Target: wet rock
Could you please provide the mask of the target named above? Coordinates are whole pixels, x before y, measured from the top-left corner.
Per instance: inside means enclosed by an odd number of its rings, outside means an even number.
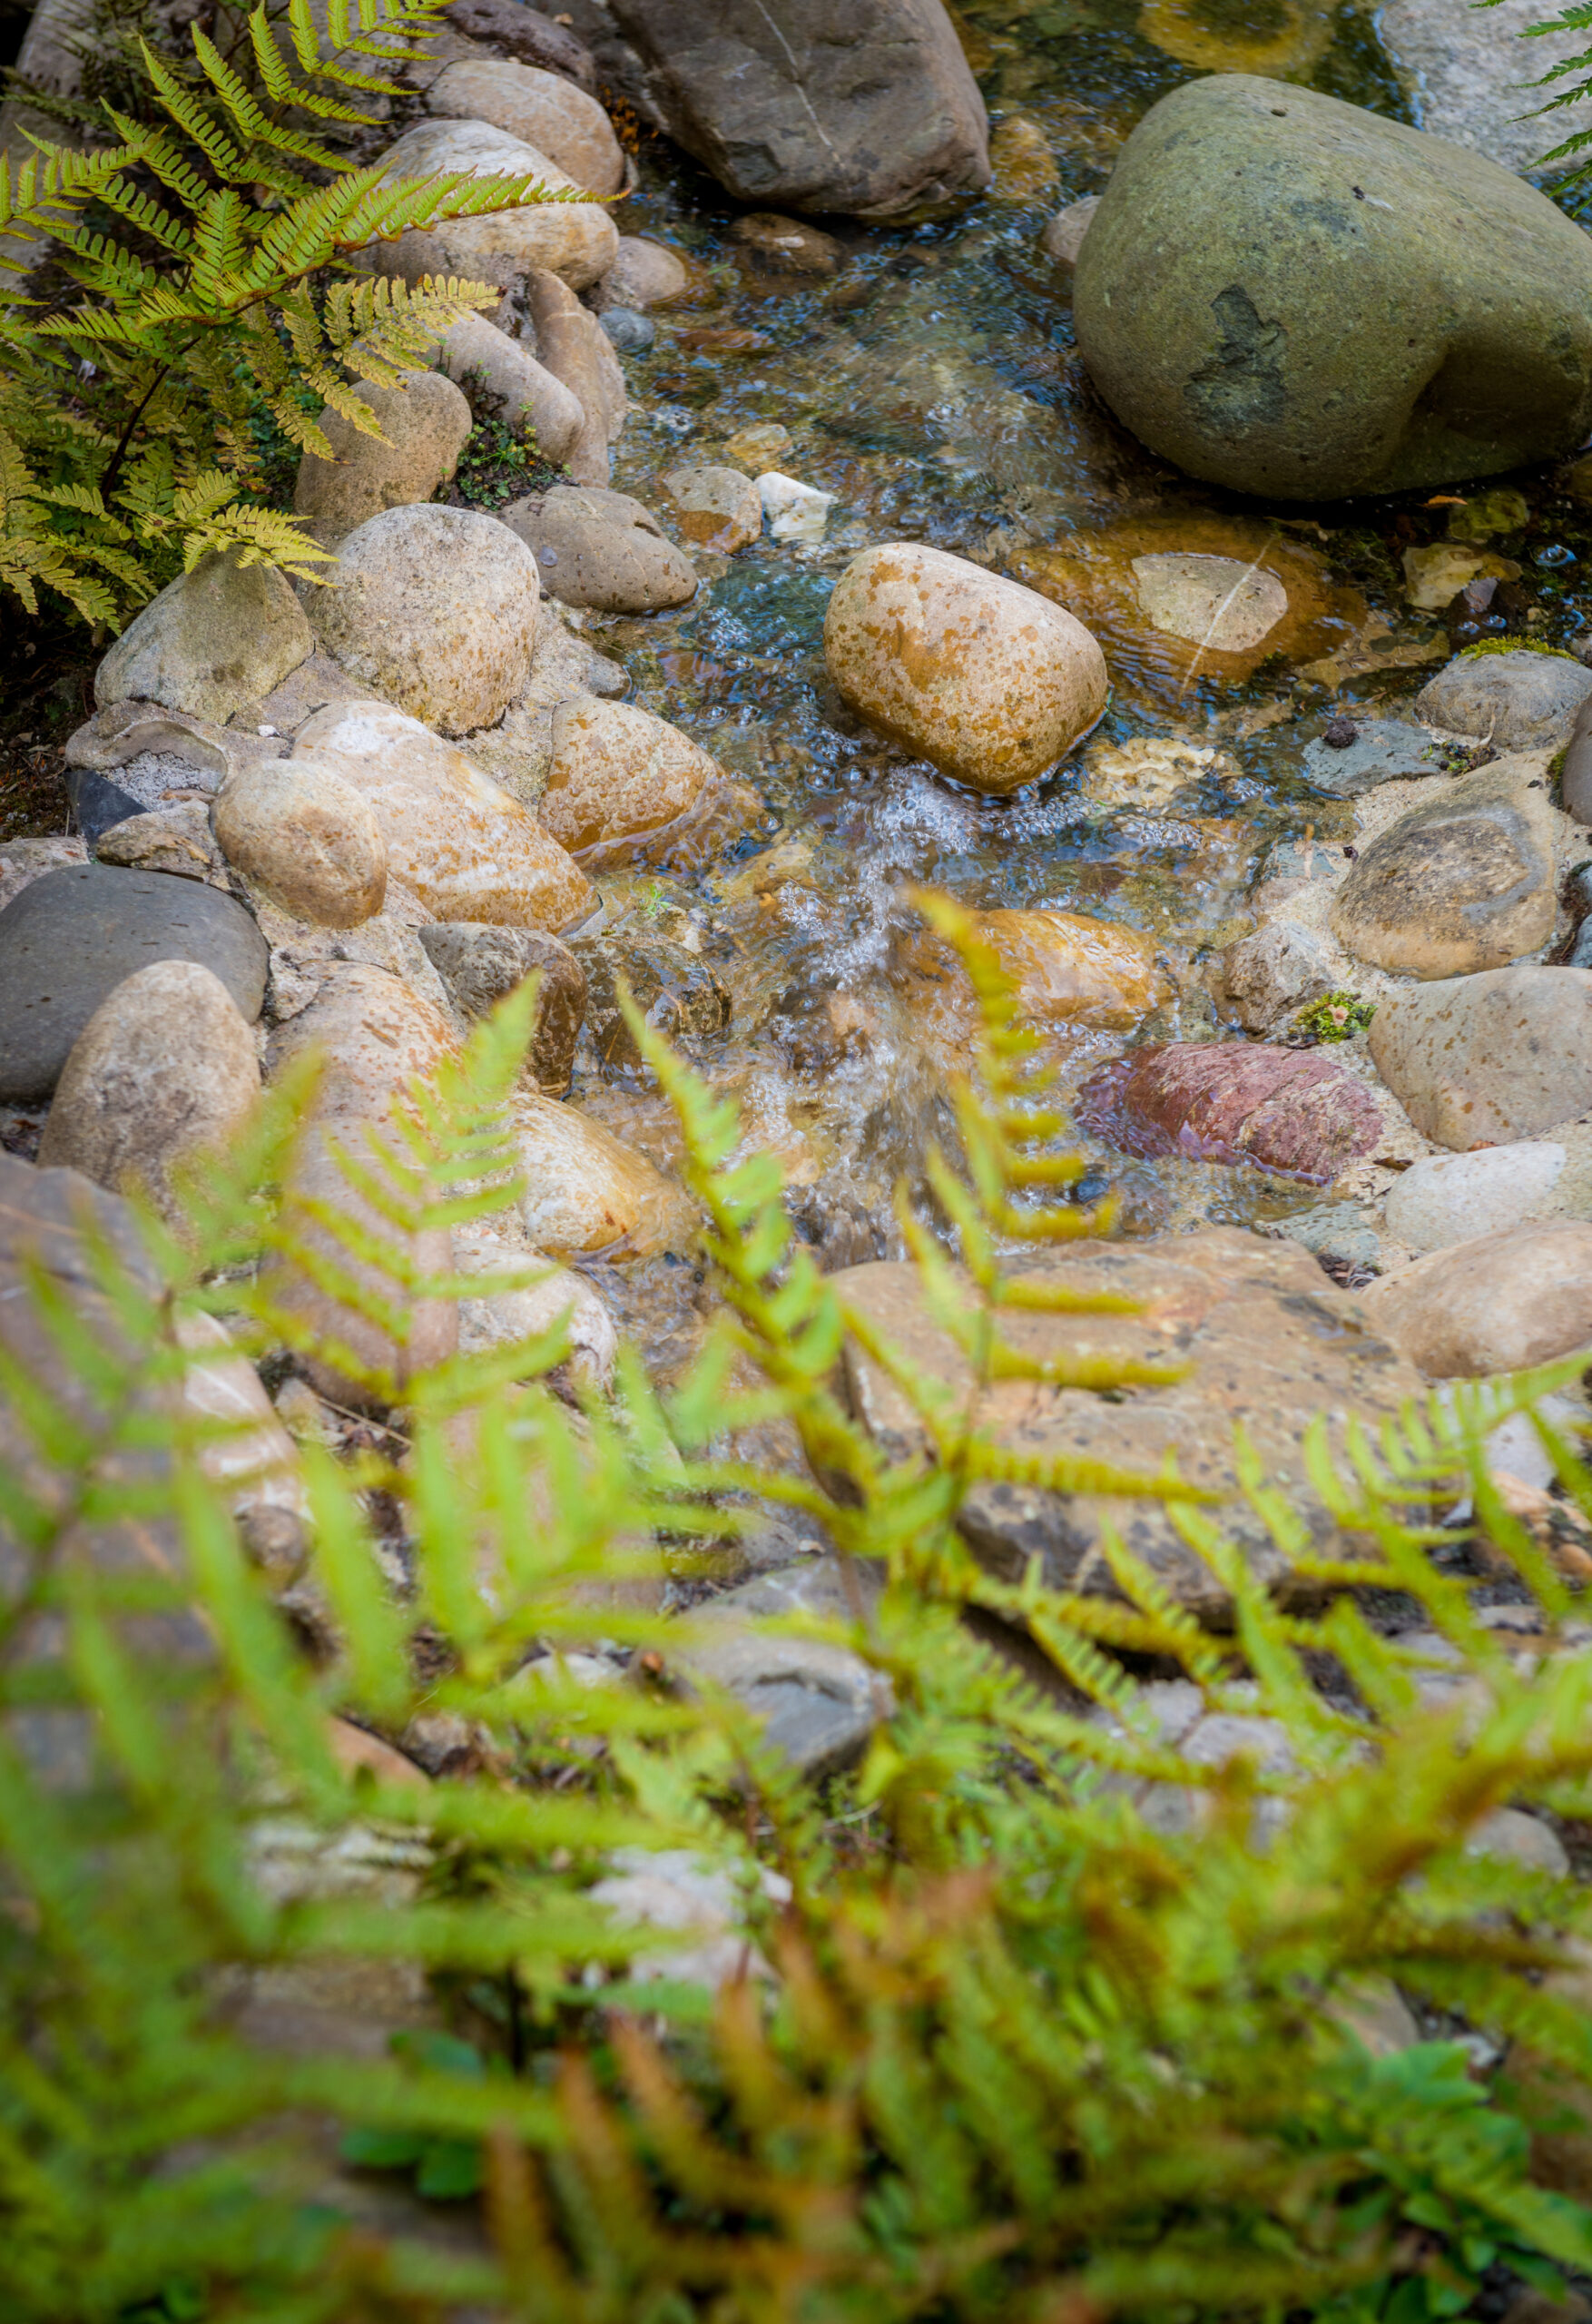
[[[23,889],[49,872],[86,862],[88,853],[83,839],[74,835],[14,840],[0,845],[0,911],[5,909]]]
[[[227,989],[211,970],[184,959],[159,961],[123,980],[97,1008],[74,1044],[62,1070],[38,1154],[41,1167],[67,1167],[114,1191],[142,1190],[172,1226],[180,1227],[183,1215],[176,1187],[182,1169],[204,1154],[223,1154],[241,1134],[260,1096],[260,1073],[252,1032]]]
[[[70,765],[66,773],[67,801],[79,832],[92,846],[97,843],[103,834],[129,818],[145,812],[144,803],[113,781],[88,769]]]
[[[431,114],[487,123],[544,153],[575,185],[601,197],[617,194],[624,183],[624,158],[606,113],[595,97],[555,73],[520,62],[472,57],[447,64],[427,92],[427,106]]]
[[[1274,575],[1229,558],[1194,553],[1166,553],[1144,556],[1132,560],[1141,607],[1157,630],[1218,652],[1246,653],[1255,648],[1289,612],[1287,592]]]
[[[1459,591],[1477,578],[1518,579],[1520,568],[1513,561],[1451,542],[1407,548],[1403,554],[1407,596],[1417,610],[1441,612]]]
[[[1076,268],[1084,240],[1098,207],[1100,196],[1088,196],[1071,203],[1055,214],[1047,222],[1040,237],[1041,249],[1057,265],[1070,271]]]
[[[1313,931],[1279,920],[1226,948],[1218,957],[1219,989],[1246,1030],[1264,1034],[1288,1022],[1308,1003],[1337,987],[1337,960],[1333,948]]]
[[[1332,1180],[1350,1163],[1374,1151],[1382,1136],[1381,1115],[1365,1085],[1324,1054],[1231,1043],[1147,1045],[1091,1076],[1080,1090],[1076,1112],[1079,1124],[1132,1154],[1184,1154],[1229,1164],[1243,1163],[1322,1183]]]
[[[643,1060],[619,1006],[619,986],[622,979],[648,1023],[674,1046],[690,1050],[699,1040],[721,1039],[729,1029],[732,1017],[732,996],[706,961],[680,945],[662,940],[597,936],[576,939],[572,948],[585,970],[587,993],[586,1028],[599,1066],[607,1069],[635,1070]]]
[[[654,344],[656,337],[655,327],[649,317],[621,306],[604,306],[599,316],[600,326],[614,349],[620,355],[645,353]]]
[[[1503,759],[1454,783],[1440,799],[1416,807],[1365,846],[1338,891],[1332,913],[1332,931],[1348,950],[1379,967],[1430,980],[1498,969],[1545,945],[1554,931],[1557,906],[1551,813],[1545,783],[1535,758]]]
[[[84,863],[51,872],[30,882],[0,914],[0,1100],[30,1103],[49,1096],[76,1040],[103,1002],[125,978],[161,960],[187,960],[214,972],[249,1023],[260,1014],[267,965],[266,947],[251,916],[233,900],[194,880]]]
[[[595,94],[597,84],[595,63],[587,45],[556,20],[523,5],[523,0],[453,0],[446,12],[453,25],[465,34],[524,64],[561,74],[584,90]]]
[[[1364,1312],[1376,1330],[1430,1377],[1469,1377],[1543,1364],[1592,1344],[1592,1223],[1562,1221],[1513,1226],[1430,1253],[1361,1294]]]
[[[511,1115],[525,1184],[519,1210],[527,1237],[536,1247],[555,1256],[602,1252],[640,1259],[679,1246],[690,1236],[690,1217],[681,1191],[634,1149],[625,1146],[597,1122],[571,1107],[549,1098],[521,1093],[511,1101]]]
[[[431,370],[408,372],[398,388],[359,383],[351,391],[369,409],[380,430],[379,438],[362,432],[347,417],[327,406],[318,422],[333,448],[331,459],[307,451],[300,461],[294,493],[294,512],[306,520],[309,532],[324,546],[333,546],[384,508],[429,502],[439,487],[452,478],[472,424],[468,403],[451,380]]]
[[[612,268],[617,250],[617,231],[600,203],[577,201],[539,203],[445,222],[428,230],[409,229],[395,241],[371,246],[378,271],[396,272],[413,288],[427,275],[464,277],[508,290],[536,270],[546,270],[577,290],[596,281]],[[580,192],[574,181],[536,147],[482,121],[435,120],[410,128],[381,158],[385,182],[456,172],[531,180],[555,192]]]
[[[727,13],[712,0],[614,0],[611,14],[617,39],[600,45],[599,64],[642,112],[702,162],[740,202],[882,218],[986,184],[989,175],[985,110],[952,25],[937,0],[857,0],[840,37],[823,12],[787,12],[779,23],[764,10]]]
[[[1041,1023],[1078,1019],[1106,1027],[1130,1028],[1169,995],[1171,983],[1159,961],[1156,940],[1137,929],[1055,911],[997,910],[983,914],[978,921],[978,935],[993,949],[1004,970],[1016,985],[1018,1011],[1025,1019]]]
[[[829,672],[850,707],[894,740],[977,790],[1003,796],[1044,774],[1102,714],[1108,685],[1105,660],[1094,638],[1070,614],[1033,592],[938,549],[901,543],[867,549],[848,566],[830,601],[823,638]]]
[[[1565,1144],[1547,1138],[1492,1146],[1472,1153],[1449,1153],[1419,1159],[1397,1178],[1385,1198],[1383,1215],[1387,1233],[1419,1255],[1492,1234],[1563,1210],[1592,1216],[1592,1172],[1585,1131],[1577,1137],[1578,1167],[1566,1171],[1570,1158]]]
[[[757,1625],[776,1618],[802,1615],[845,1621],[849,1614],[838,1559],[825,1558],[762,1577],[725,1592],[687,1618],[673,1659],[683,1677],[696,1688],[725,1689],[762,1722],[763,1740],[799,1773],[814,1780],[852,1763],[860,1756],[874,1728],[894,1707],[888,1680],[850,1648],[824,1640],[768,1633]]]
[[[822,538],[836,496],[771,469],[758,477],[757,485],[762,517],[766,519],[771,538],[781,542],[815,543]]]
[[[628,406],[624,374],[614,349],[596,319],[555,271],[537,271],[529,277],[527,297],[539,360],[577,398],[584,414],[583,428],[565,458],[575,484],[607,487],[611,470],[610,448],[622,434]]]
[[[1457,1150],[1531,1137],[1592,1109],[1592,971],[1520,965],[1394,993],[1379,1005],[1368,1039],[1377,1069],[1419,1130],[1436,1143]]]
[[[102,833],[95,850],[96,861],[112,866],[165,873],[206,881],[226,890],[230,885],[225,861],[210,827],[210,812],[202,802],[192,801],[156,812],[140,811]]]
[[[241,704],[275,686],[312,651],[314,638],[298,599],[281,574],[262,565],[241,566],[229,556],[212,553],[168,586],[139,613],[103,658],[95,675],[95,700],[102,707],[135,697],[223,723]]]
[[[1080,788],[1085,797],[1115,808],[1159,808],[1213,775],[1235,776],[1240,773],[1236,763],[1223,752],[1175,738],[1135,737],[1122,744],[1097,744],[1090,750]]]
[[[332,706],[306,723],[297,745],[344,779],[369,802],[388,848],[389,876],[418,897],[428,917],[557,931],[587,917],[595,899],[584,874],[523,805],[483,774],[459,752],[384,702]]]
[[[737,217],[730,230],[733,238],[766,271],[806,277],[822,277],[836,274],[844,260],[844,251],[834,238],[801,221],[770,212],[752,212]]]
[[[653,307],[671,304],[683,297],[691,286],[686,266],[673,251],[650,239],[621,235],[614,264],[599,287],[604,306],[614,305],[644,311]]]
[[[578,398],[519,341],[477,314],[460,317],[442,340],[442,359],[450,379],[462,383],[468,376],[474,391],[486,401],[496,417],[513,429],[535,428],[538,450],[555,464],[565,460],[585,428],[585,416]]]
[[[716,762],[679,729],[629,704],[577,700],[563,704],[553,714],[553,760],[540,808],[541,823],[564,847],[592,867],[653,857],[677,839],[683,824],[723,797],[727,788]]]
[[[756,476],[769,471],[766,464],[781,458],[790,450],[793,439],[788,428],[779,422],[754,422],[735,431],[724,445],[724,458],[732,465],[747,470]]]
[[[556,1098],[568,1092],[574,1052],[587,1009],[587,979],[580,960],[568,945],[540,931],[470,922],[438,922],[421,929],[419,940],[441,977],[455,1012],[467,1024],[485,1017],[532,974],[539,980],[535,1025],[521,1077],[527,1086]]]
[[[733,467],[686,462],[665,472],[659,479],[659,492],[680,535],[690,544],[721,554],[731,554],[761,537],[763,508],[757,483]]]
[[[1054,200],[1059,186],[1059,172],[1043,128],[1036,122],[1021,115],[1011,115],[1001,121],[990,135],[989,149],[992,174],[989,191],[991,199],[1026,207],[1037,207]]]
[[[417,1299],[393,1271],[355,1255],[310,1212],[319,1205],[392,1248],[424,1277],[446,1280],[452,1271],[448,1232],[438,1228],[405,1238],[349,1181],[342,1157],[367,1171],[381,1168],[384,1155],[401,1165],[408,1153],[395,1123],[414,1081],[428,1082],[455,1048],[453,1029],[440,1013],[397,979],[362,962],[327,962],[319,989],[308,1007],[272,1036],[268,1062],[272,1078],[308,1050],[317,1054],[321,1066],[284,1187],[284,1222],[296,1239],[319,1256],[320,1264],[359,1282],[368,1300],[404,1315],[401,1338],[342,1300],[289,1258],[277,1261],[270,1285],[277,1304],[298,1322],[300,1363],[316,1389],[337,1403],[369,1410],[394,1402],[415,1372],[445,1360],[457,1346],[457,1308],[455,1301]],[[358,1368],[342,1369],[336,1358],[344,1350]]]
[[[1453,733],[1487,738],[1497,750],[1509,752],[1557,747],[1567,740],[1577,709],[1592,693],[1592,671],[1558,654],[1522,649],[1502,653],[1460,654],[1423,687],[1416,701],[1417,714],[1431,724]]]
[[[388,848],[374,807],[359,788],[308,751],[251,769],[223,783],[213,810],[214,835],[228,861],[248,874],[283,911],[316,925],[339,928],[355,927],[382,910],[388,888]]]
[[[1337,1449],[1351,1413],[1373,1428],[1420,1389],[1419,1374],[1366,1324],[1353,1300],[1332,1290],[1307,1252],[1225,1227],[1151,1243],[1073,1245],[1031,1273],[1039,1282],[1140,1303],[1135,1315],[1013,1311],[1002,1318],[1003,1333],[1028,1356],[1056,1364],[1103,1361],[1186,1369],[1174,1384],[1127,1385],[1107,1401],[1084,1389],[998,1381],[979,1400],[980,1424],[1016,1455],[1097,1462],[1147,1478],[1172,1454],[1184,1480],[1223,1494],[1216,1515],[1259,1579],[1282,1597],[1311,1597],[1319,1586],[1298,1577],[1250,1504],[1237,1495],[1233,1423],[1242,1422],[1268,1475],[1285,1491],[1318,1555],[1350,1556],[1353,1550],[1312,1488],[1298,1450],[1307,1425],[1324,1412]],[[1103,1527],[1113,1526],[1180,1601],[1205,1620],[1230,1620],[1230,1603],[1217,1578],[1179,1538],[1164,1504],[1155,1499],[1056,1493],[1027,1485],[978,1485],[958,1521],[975,1552],[997,1572],[1016,1581],[1035,1554],[1051,1587],[1115,1591],[1101,1544]],[[957,1410],[970,1390],[963,1357],[925,1313],[916,1269],[887,1261],[840,1272],[835,1288],[923,1377],[946,1381]],[[909,1457],[921,1444],[920,1427],[901,1393],[854,1341],[847,1344],[844,1372],[852,1410],[891,1457]]]
[[[1315,788],[1335,798],[1356,797],[1389,780],[1426,776],[1442,771],[1442,748],[1427,731],[1399,720],[1343,721],[1351,730],[1346,739],[1337,740],[1329,731],[1306,744],[1303,755],[1304,774]]]
[[[467,1355],[542,1337],[562,1321],[568,1335],[565,1367],[574,1384],[599,1393],[611,1387],[618,1352],[618,1336],[609,1312],[589,1281],[572,1270],[551,1266],[538,1252],[519,1246],[481,1225],[453,1230],[455,1270],[479,1281],[477,1295],[459,1302],[459,1350]]]
[[[555,486],[544,494],[526,496],[503,510],[501,519],[534,554],[544,587],[564,604],[611,612],[638,613],[683,605],[695,594],[698,580],[690,560],[666,538],[653,514],[631,497],[599,487]]]
[[[1315,499],[1447,483],[1454,477],[1494,474],[1569,449],[1585,433],[1592,400],[1592,245],[1542,194],[1476,156],[1333,98],[1258,76],[1221,73],[1184,84],[1152,108],[1125,145],[1079,255],[1073,298],[1077,340],[1093,379],[1119,418],[1160,455],[1205,480],[1273,497]],[[1174,269],[1165,263],[1170,238],[1191,214],[1201,218],[1201,235]]]
[[[348,535],[310,605],[317,635],[346,671],[412,716],[453,735],[495,723],[523,685],[530,668],[537,625],[539,585],[536,564],[522,542],[492,517],[435,506],[388,509]]]

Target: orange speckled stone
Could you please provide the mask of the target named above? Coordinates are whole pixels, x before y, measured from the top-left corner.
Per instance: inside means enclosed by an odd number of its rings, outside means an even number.
[[[1007,794],[1043,775],[1098,720],[1106,704],[1108,679],[1105,659],[1094,636],[1069,612],[1037,593],[944,551],[898,542],[865,550],[850,564],[831,596],[825,625],[825,655],[830,673],[847,704],[868,722],[956,779],[987,793]]]

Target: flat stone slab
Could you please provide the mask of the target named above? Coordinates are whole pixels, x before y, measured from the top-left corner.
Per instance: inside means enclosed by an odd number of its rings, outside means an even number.
[[[1382,1136],[1382,1117],[1367,1087],[1327,1054],[1247,1043],[1145,1044],[1091,1076],[1079,1091],[1076,1118],[1082,1127],[1135,1156],[1183,1154],[1228,1164],[1247,1164],[1322,1184],[1333,1179],[1348,1164],[1371,1152]]]
[[[1395,720],[1373,720],[1357,724],[1356,739],[1345,747],[1336,747],[1319,735],[1304,747],[1303,770],[1307,780],[1317,789],[1339,799],[1358,796],[1389,780],[1428,776],[1443,771],[1443,747],[1424,728]]]
[[[1422,1390],[1419,1373],[1368,1324],[1355,1299],[1332,1288],[1310,1254],[1291,1244],[1223,1227],[1149,1243],[1076,1245],[1029,1275],[1076,1291],[1143,1303],[1138,1314],[1010,1312],[1002,1316],[1003,1336],[1025,1354],[1056,1365],[1101,1359],[1183,1373],[1164,1384],[1127,1385],[1108,1400],[1086,1389],[1014,1379],[997,1381],[979,1403],[981,1427],[1014,1454],[1100,1464],[1152,1479],[1171,1455],[1184,1482],[1221,1496],[1214,1514],[1264,1584],[1284,1600],[1319,1596],[1321,1585],[1298,1572],[1238,1488],[1233,1428],[1242,1423],[1271,1482],[1285,1492],[1317,1554],[1351,1557],[1352,1546],[1311,1486],[1299,1447],[1316,1413],[1328,1413],[1329,1440],[1340,1457],[1351,1413],[1371,1428]],[[1109,1525],[1184,1607],[1219,1625],[1231,1617],[1228,1595],[1212,1570],[1180,1537],[1164,1500],[1004,1482],[976,1484],[963,1506],[959,1527],[976,1554],[996,1574],[1016,1582],[1037,1554],[1049,1586],[1117,1594],[1101,1541]],[[840,1296],[923,1376],[945,1382],[960,1411],[970,1390],[965,1363],[955,1344],[925,1313],[915,1267],[880,1261],[838,1272],[830,1278]],[[893,1380],[849,1336],[844,1370],[851,1408],[883,1450],[899,1458],[927,1449],[919,1419]]]
[[[123,979],[160,960],[188,960],[213,970],[248,1022],[258,1019],[263,1000],[269,956],[265,942],[251,915],[236,901],[200,881],[174,875],[86,864],[63,867],[30,882],[0,913],[0,1101],[35,1104],[50,1096],[74,1041],[96,1009]]]

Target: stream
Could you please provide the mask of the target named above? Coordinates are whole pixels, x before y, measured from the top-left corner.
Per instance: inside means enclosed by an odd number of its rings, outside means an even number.
[[[1405,547],[1443,538],[1450,507],[1437,495],[1275,508],[1198,484],[1159,461],[1118,425],[1089,386],[1073,341],[1069,274],[1039,244],[1047,218],[1105,184],[1115,152],[1146,108],[1177,84],[1210,68],[1279,74],[1404,121],[1414,117],[1363,14],[1265,0],[972,0],[958,22],[995,123],[993,190],[951,217],[884,228],[823,220],[844,255],[828,276],[762,273],[730,231],[737,213],[717,185],[658,139],[641,141],[639,188],[614,213],[621,231],[666,241],[693,265],[698,296],[655,314],[656,343],[624,365],[634,404],[612,481],[650,502],[658,475],[681,458],[778,469],[836,496],[821,544],[761,542],[732,557],[701,556],[698,596],[677,615],[583,617],[594,643],[628,669],[636,703],[688,730],[767,803],[765,820],[709,869],[603,877],[612,932],[682,941],[720,978],[733,1005],[729,1033],[696,1047],[701,1069],[740,1101],[746,1137],[781,1156],[797,1224],[828,1268],[899,1253],[892,1189],[920,1187],[924,1146],[947,1130],[946,1075],[968,1052],[966,1026],[927,967],[903,884],[930,882],[973,908],[1054,907],[1147,931],[1158,942],[1175,995],[1125,1033],[1064,1027],[1048,1040],[1064,1090],[1138,1040],[1234,1038],[1210,994],[1204,963],[1247,928],[1243,897],[1281,849],[1351,834],[1349,809],[1311,788],[1302,756],[1334,711],[1400,715],[1452,649],[1440,616],[1410,607],[1400,559]],[[1114,684],[1106,720],[1059,770],[1007,803],[971,795],[859,725],[826,679],[821,631],[828,596],[850,556],[870,544],[902,537],[931,543],[1056,596],[1100,636]],[[1191,1157],[1133,1159],[1079,1136],[1091,1164],[1083,1194],[1115,1193],[1120,1236],[1275,1222],[1322,1199],[1316,1187]],[[1150,628],[1132,589],[1132,558],[1161,549],[1263,559],[1287,585],[1291,611],[1257,655],[1212,655]],[[1525,495],[1529,522],[1488,545],[1519,561],[1534,637],[1573,644],[1587,617],[1580,583],[1584,518],[1542,471],[1498,479]],[[1097,755],[1145,737],[1180,740],[1210,755],[1174,810],[1096,803],[1086,785]],[[677,1150],[668,1109],[636,1071],[599,1066],[587,1050],[572,1096],[661,1163]],[[665,1375],[686,1315],[653,1265],[604,1285]],[[727,444],[751,427],[783,428],[790,441],[755,458]]]

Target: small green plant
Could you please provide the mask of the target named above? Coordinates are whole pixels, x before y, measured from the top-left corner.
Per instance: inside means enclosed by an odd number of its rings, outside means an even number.
[[[335,0],[323,32],[306,0],[290,0],[284,30],[262,0],[224,54],[197,24],[188,71],[140,38],[136,54],[151,117],[140,120],[103,101],[114,143],[84,151],[45,144],[15,170],[0,157],[0,244],[46,240],[78,296],[56,307],[7,293],[8,344],[0,379],[0,581],[33,613],[44,588],[86,621],[114,627],[164,580],[215,550],[310,577],[326,555],[289,516],[263,504],[269,437],[330,457],[319,410],[332,409],[361,433],[381,432],[353,382],[394,385],[459,315],[494,302],[496,293],[479,282],[428,277],[417,285],[352,271],[356,256],[411,229],[525,203],[571,198],[526,177],[440,176],[388,182],[379,164],[357,169],[316,132],[371,119],[348,100],[405,94],[378,69],[408,62],[436,31],[441,0]]]
[[[1374,1005],[1344,990],[1333,990],[1301,1009],[1294,1017],[1292,1029],[1296,1035],[1312,1043],[1333,1043],[1347,1040],[1368,1027],[1374,1014]]]
[[[1528,635],[1507,635],[1476,641],[1460,649],[1459,659],[1489,655],[1528,652],[1558,657],[1578,663],[1578,658],[1566,649]]]
[[[1537,82],[1536,86],[1553,91],[1535,111],[1538,117],[1581,103],[1592,90],[1592,46],[1555,63]],[[1561,32],[1581,33],[1592,28],[1592,6],[1587,0],[1569,0],[1558,15],[1523,26],[1522,37],[1540,37]],[[1592,131],[1577,130],[1539,158],[1537,168],[1582,153],[1592,142]],[[1592,162],[1584,162],[1566,173],[1560,183],[1571,183],[1585,177]],[[1496,5],[1499,0],[1479,0],[1479,5]]]
[[[449,496],[465,506],[494,511],[514,499],[568,480],[568,468],[545,459],[540,451],[536,427],[528,416],[516,427],[502,417],[501,399],[492,397],[481,372],[467,371],[460,383],[470,404],[475,425],[460,457]]]

